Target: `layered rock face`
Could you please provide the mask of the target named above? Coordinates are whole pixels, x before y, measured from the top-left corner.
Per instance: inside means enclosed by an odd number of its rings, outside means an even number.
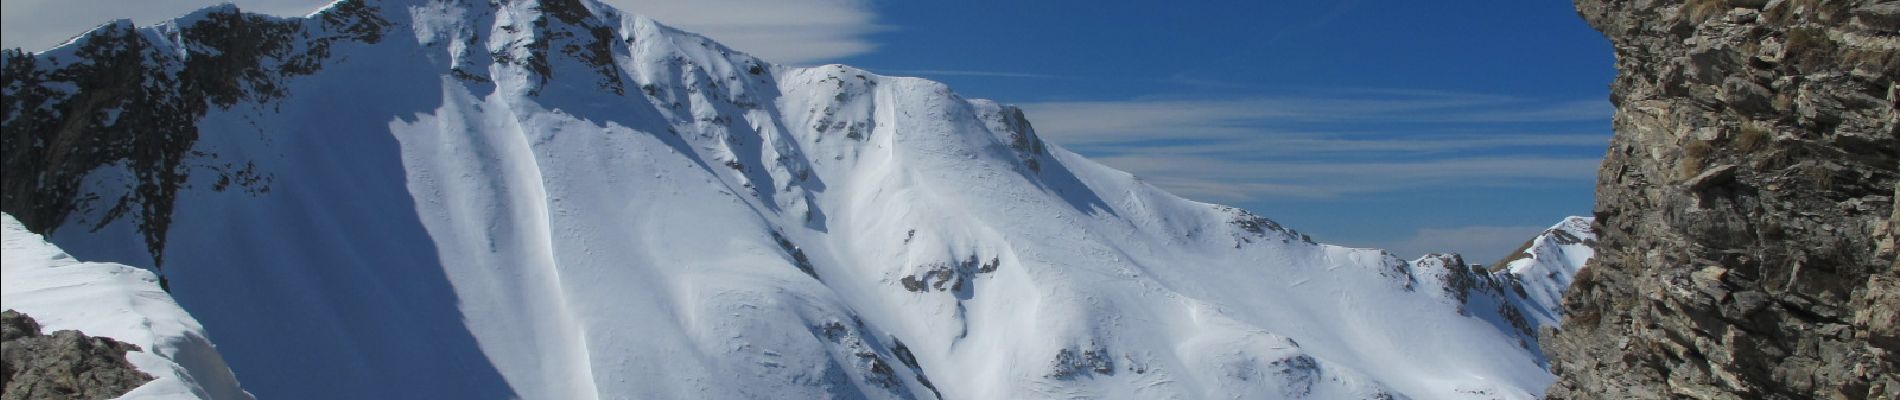
[[[1565,300],[1566,323],[1542,342],[1560,379],[1549,391],[1549,398],[1888,399],[1900,396],[1900,320],[1900,275],[1895,264],[1896,197],[1900,197],[1900,144],[1896,144],[1896,101],[1900,101],[1900,3],[1875,1],[1749,0],[1662,1],[1577,0],[1581,15],[1615,44],[1620,74],[1613,86],[1616,135],[1600,175],[1597,220],[1601,241],[1593,266],[1581,273]]]

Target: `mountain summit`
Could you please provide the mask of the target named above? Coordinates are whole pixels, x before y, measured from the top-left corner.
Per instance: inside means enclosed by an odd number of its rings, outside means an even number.
[[[111,22],[44,53],[4,54],[4,210],[80,259],[125,263],[160,271],[176,301],[203,323],[244,388],[262,398],[1370,398],[1374,399],[1533,398],[1551,381],[1527,318],[1554,314],[1510,287],[1515,269],[1488,273],[1446,255],[1410,263],[1382,251],[1325,245],[1245,210],[1184,200],[1041,140],[1021,109],[960,96],[942,84],[837,65],[790,67],[767,63],[700,37],[586,0],[342,0],[303,18],[275,18],[218,6],[150,27]]]

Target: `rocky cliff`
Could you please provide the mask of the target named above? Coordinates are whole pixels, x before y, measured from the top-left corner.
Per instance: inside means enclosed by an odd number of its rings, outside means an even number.
[[[1900,317],[1900,276],[1895,263],[1896,200],[1900,167],[1896,137],[1896,101],[1900,101],[1900,3],[1890,1],[1736,0],[1653,1],[1576,0],[1581,15],[1615,44],[1620,74],[1613,86],[1616,135],[1601,171],[1598,193],[1599,254],[1565,297],[1566,323],[1542,342],[1560,379],[1549,391],[1549,398],[1888,399],[1900,396]]]

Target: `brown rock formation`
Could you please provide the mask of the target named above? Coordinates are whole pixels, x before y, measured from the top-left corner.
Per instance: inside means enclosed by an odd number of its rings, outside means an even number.
[[[0,313],[0,343],[4,344],[0,354],[0,400],[29,399],[105,399],[116,398],[152,380],[151,376],[138,371],[125,358],[126,352],[139,347],[108,338],[88,336],[73,330],[64,330],[46,334],[41,334],[41,327],[31,318],[10,309]]]
[[[1613,86],[1616,134],[1599,176],[1597,221],[1601,239],[1598,255],[1573,286],[1565,301],[1566,323],[1542,342],[1560,379],[1548,392],[1553,399],[1889,399],[1900,397],[1900,275],[1895,262],[1896,200],[1900,196],[1900,144],[1896,139],[1900,87],[1900,2],[1867,0],[1694,0],[1683,2],[1644,0],[1575,0],[1581,15],[1615,44],[1620,74]]]

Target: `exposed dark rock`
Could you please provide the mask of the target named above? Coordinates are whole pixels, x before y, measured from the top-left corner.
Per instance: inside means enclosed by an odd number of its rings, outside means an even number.
[[[40,326],[32,318],[12,310],[0,311],[0,357],[0,400],[26,400],[105,399],[116,398],[154,379],[133,367],[125,358],[127,351],[138,350],[137,346],[102,337],[87,336],[77,331],[65,330],[42,336]]]
[[[1474,290],[1483,291],[1492,287],[1487,273],[1482,277],[1475,274],[1473,270],[1462,258],[1460,254],[1428,254],[1421,259],[1420,268],[1442,268],[1446,270],[1443,276],[1444,284],[1442,288],[1445,293],[1455,299],[1459,305],[1459,313],[1464,314],[1468,312],[1462,306],[1469,302],[1470,295]]]
[[[1099,345],[1093,345],[1084,349],[1064,348],[1059,350],[1053,361],[1049,373],[1045,374],[1047,378],[1068,380],[1092,374],[1107,375],[1113,375],[1115,371],[1114,359],[1106,348]]]
[[[908,290],[914,292],[922,292],[931,290],[942,291],[961,291],[965,282],[965,274],[959,272],[958,268],[949,264],[939,263],[926,266],[923,272],[917,275],[904,277],[899,282]]]
[[[1536,327],[1524,314],[1522,309],[1529,300],[1519,275],[1497,272],[1479,265],[1466,264],[1462,256],[1455,254],[1428,254],[1419,260],[1417,267],[1423,269],[1442,269],[1444,272],[1431,272],[1423,275],[1438,278],[1442,283],[1441,290],[1455,302],[1457,311],[1460,315],[1471,316],[1475,313],[1494,312],[1500,324],[1499,328],[1520,334],[1519,345],[1528,349],[1535,345],[1526,339],[1537,336]],[[1475,303],[1481,306],[1488,304],[1488,309],[1483,308],[1473,309]],[[1473,299],[1486,299],[1483,303]]]
[[[818,276],[813,265],[805,253],[795,244],[776,231],[772,231],[771,234],[775,241],[788,256],[792,257],[794,264],[799,270],[818,280]]]
[[[1900,4],[1873,0],[1695,0],[1684,2],[1641,0],[1575,0],[1582,17],[1614,43],[1620,73],[1612,87],[1616,134],[1601,171],[1597,199],[1598,254],[1566,295],[1564,326],[1541,341],[1560,379],[1548,392],[1552,399],[1641,398],[1746,399],[1889,399],[1899,397],[1900,269],[1895,260],[1896,200],[1900,196],[1900,142],[1896,140],[1900,103]]]
[[[915,356],[908,347],[899,339],[892,337],[892,353],[905,365],[911,369],[915,378],[920,385],[930,390],[933,394],[935,398],[941,399],[942,395],[938,389],[928,378],[924,372]]]
[[[934,398],[942,400],[943,396],[940,391],[928,378],[920,369],[915,374],[915,378],[919,383],[919,384],[932,392]]]
[[[1281,389],[1287,398],[1306,398],[1311,394],[1314,387],[1323,377],[1323,373],[1317,360],[1308,355],[1301,354],[1281,359],[1270,362],[1268,368],[1274,375],[1284,380],[1288,384]]]
[[[552,78],[548,68],[546,52],[552,43],[558,41],[562,53],[581,63],[599,75],[598,87],[619,94],[624,94],[625,81],[619,68],[613,61],[614,31],[608,21],[597,17],[578,0],[543,0],[538,3],[544,17],[535,20],[533,24],[541,35],[532,46],[538,52],[533,60],[539,61],[535,66],[544,82]],[[551,16],[566,26],[553,27],[548,23],[547,16]]]
[[[967,259],[959,261],[929,264],[921,267],[922,272],[901,278],[900,283],[906,290],[914,292],[945,291],[965,294],[964,289],[980,274],[993,273],[1000,265],[1000,258],[994,257],[987,261],[980,262],[976,254],[971,254]]]
[[[893,347],[893,354],[905,365],[912,368],[918,368],[919,364],[913,353],[909,349],[902,341],[892,337]]]
[[[1256,235],[1263,235],[1270,231],[1278,232],[1285,230],[1282,226],[1273,221],[1247,211],[1224,206],[1224,210],[1234,214],[1233,219],[1229,222],[1249,233]]]
[[[858,356],[865,359],[869,366],[868,371],[867,382],[874,384],[880,387],[889,389],[901,387],[901,383],[896,375],[895,371],[880,357],[873,353],[859,353]]]
[[[927,286],[917,276],[907,276],[900,279],[900,283],[907,291],[916,292],[921,292],[925,291]]]
[[[1010,147],[1017,153],[1018,157],[1031,172],[1040,172],[1040,164],[1039,159],[1046,154],[1045,145],[1036,134],[1034,130],[1020,108],[1012,106],[1005,106],[1002,113],[1003,123],[1007,127],[1010,139]]]
[[[1496,274],[1482,266],[1467,264],[1460,254],[1429,254],[1422,257],[1417,267],[1444,269],[1443,273],[1435,274],[1443,280],[1442,291],[1457,302],[1459,313],[1468,315],[1469,311],[1466,307],[1473,295],[1492,297],[1501,302],[1506,301],[1506,294],[1517,294],[1522,297],[1521,282],[1517,281],[1515,275],[1507,274]]]
[[[867,329],[862,321],[853,316],[849,324],[842,320],[833,319],[812,328],[814,334],[834,344],[855,359],[849,363],[857,368],[866,384],[888,390],[898,398],[917,398],[902,381],[901,376],[884,358],[885,351],[874,340],[863,334]],[[923,376],[921,368],[914,365],[916,361],[914,355],[893,337],[892,340],[897,343],[897,350],[892,351],[898,359],[911,369],[919,383],[935,392],[936,388]]]
[[[286,95],[284,79],[318,72],[337,41],[378,42],[389,25],[376,8],[361,1],[344,1],[326,10],[312,23],[240,12],[236,7],[213,8],[178,28],[175,44],[190,56],[182,57],[123,21],[102,26],[80,37],[68,59],[13,50],[0,51],[0,153],[5,161],[0,186],[0,210],[16,216],[32,231],[43,234],[68,224],[67,217],[78,211],[98,211],[98,220],[78,221],[93,228],[130,216],[144,237],[155,264],[161,266],[174,195],[187,181],[194,164],[205,164],[217,175],[220,190],[235,184],[252,193],[266,192],[271,174],[252,167],[218,163],[216,154],[193,153],[198,120],[213,107],[230,107],[243,100],[267,104]],[[133,174],[133,185],[122,195],[81,192],[81,181],[95,169],[121,163]]]
[[[1248,211],[1226,206],[1216,206],[1218,210],[1232,215],[1229,223],[1241,229],[1246,234],[1236,235],[1235,247],[1239,248],[1243,243],[1253,243],[1257,239],[1274,238],[1283,243],[1294,241],[1313,243],[1312,239],[1308,236],[1284,227],[1276,222]]]

